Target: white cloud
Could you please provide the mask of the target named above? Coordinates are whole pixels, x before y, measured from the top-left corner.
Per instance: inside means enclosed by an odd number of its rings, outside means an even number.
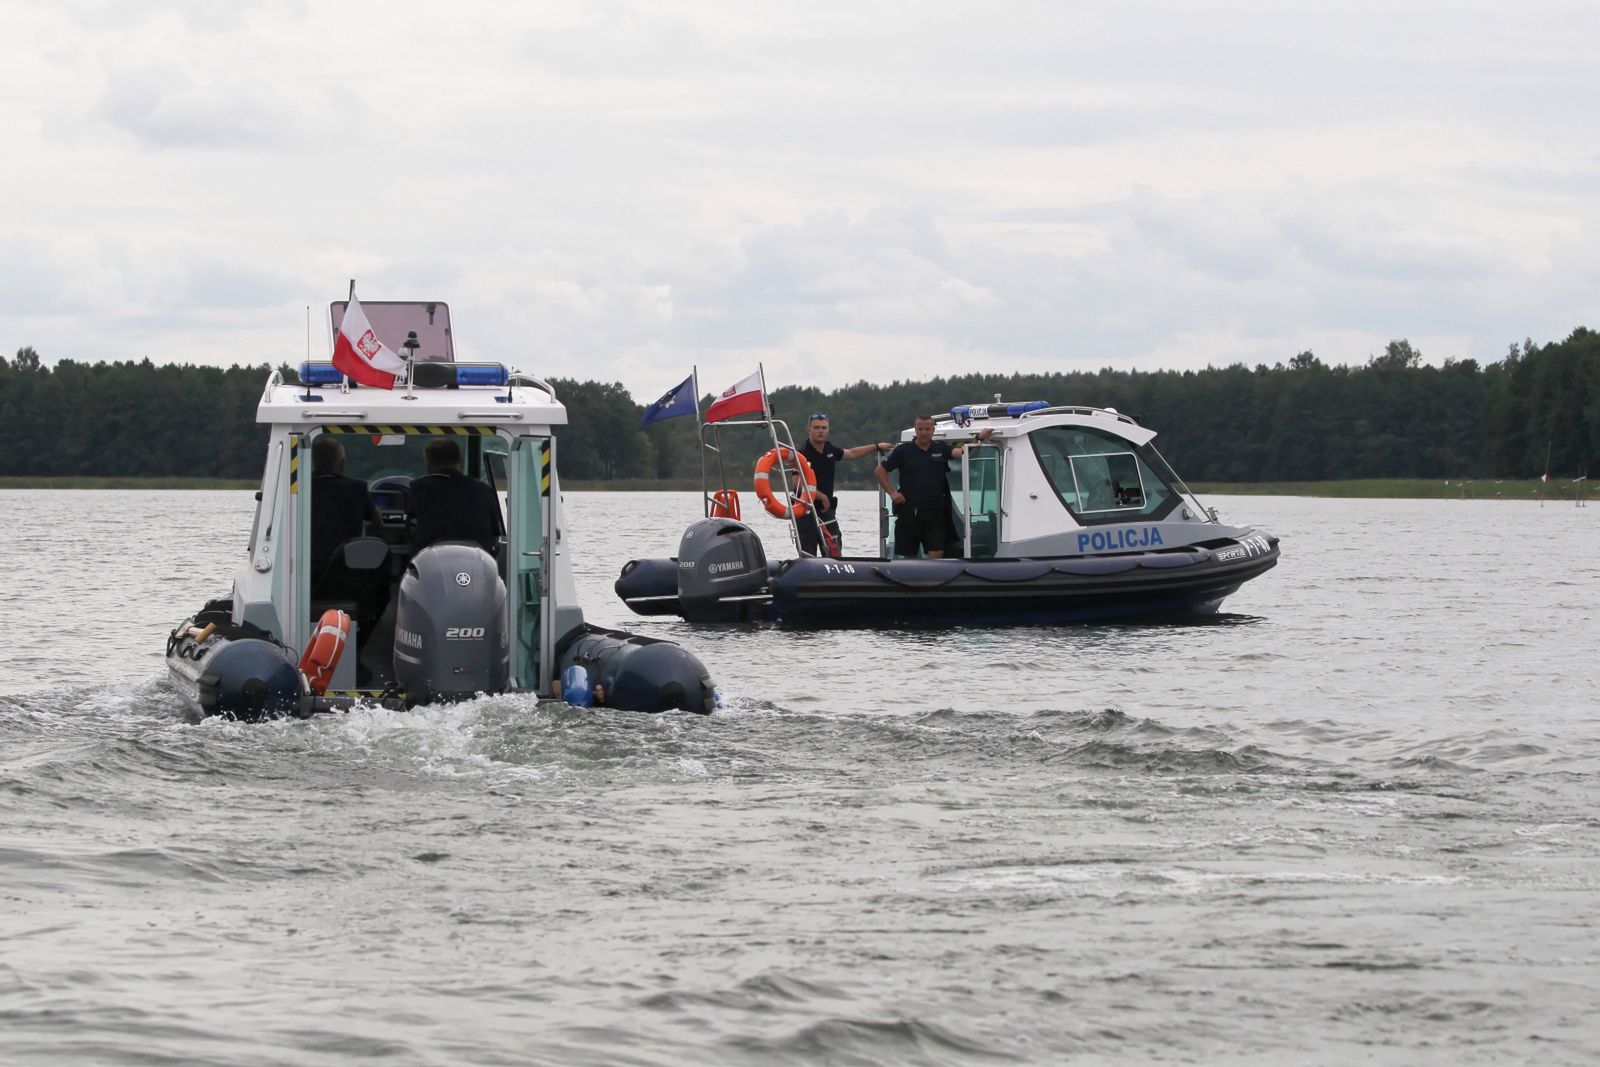
[[[773,384],[837,384],[966,372],[1276,362],[1309,347],[1327,362],[1363,362],[1391,338],[1409,336],[1429,358],[1498,358],[1511,340],[1560,338],[1594,312],[1600,171],[1591,128],[1600,100],[1588,54],[1600,17],[1589,4],[1344,4],[1322,10],[1245,0],[1203,5],[1172,0],[1088,11],[1043,0],[902,5],[468,0],[446,10],[408,0],[218,5],[198,0],[67,0],[21,8],[0,49],[13,89],[0,113],[8,160],[0,176],[0,351],[32,343],[48,358],[280,362],[304,355],[306,304],[320,315],[354,275],[370,299],[428,297],[450,301],[463,354],[504,359],[541,375],[623,381],[639,398],[659,394],[696,363],[709,390],[765,362]]]

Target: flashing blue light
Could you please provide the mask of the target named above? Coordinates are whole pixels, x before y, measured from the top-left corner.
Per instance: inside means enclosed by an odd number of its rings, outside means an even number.
[[[499,387],[507,385],[509,380],[509,370],[501,363],[477,363],[473,364],[452,364],[455,386],[484,386]],[[331,362],[303,362],[298,370],[301,384],[307,387],[338,386],[345,377]],[[436,387],[445,383],[436,380],[430,384]]]
[[[1050,407],[1047,401],[1026,402],[979,404],[958,406],[951,409],[951,416],[958,423],[963,425],[975,418],[998,418],[1005,417],[1016,418],[1026,413]]]
[[[504,365],[496,363],[483,363],[479,364],[456,364],[456,382],[458,386],[505,386],[510,378],[507,369]]]
[[[300,365],[299,372],[300,382],[307,387],[333,385],[338,385],[343,379],[343,374],[330,363],[324,362],[304,362]]]

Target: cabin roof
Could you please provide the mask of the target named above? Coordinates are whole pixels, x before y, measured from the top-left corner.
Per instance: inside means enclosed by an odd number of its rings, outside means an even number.
[[[961,442],[973,439],[983,429],[992,429],[997,438],[1019,438],[1043,427],[1078,425],[1098,428],[1137,445],[1144,445],[1156,436],[1156,432],[1141,425],[1133,418],[1114,409],[1083,406],[1041,406],[1015,414],[989,414],[980,410],[984,405],[971,405],[966,408],[935,415],[934,439]],[[913,428],[902,431],[902,440],[912,440]],[[955,411],[962,411],[961,418],[956,416]],[[993,405],[997,410],[1004,405]]]
[[[267,382],[257,408],[256,421],[263,424],[288,425],[348,424],[501,426],[510,429],[567,425],[567,411],[549,384],[512,371],[509,385],[463,385],[447,388],[398,387],[393,390],[354,386],[343,392],[338,385],[314,386],[285,383],[275,370]]]

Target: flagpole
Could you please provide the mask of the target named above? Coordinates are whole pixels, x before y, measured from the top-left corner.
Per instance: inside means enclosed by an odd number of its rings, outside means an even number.
[[[1543,476],[1541,480],[1540,497],[1541,508],[1548,491],[1548,475],[1553,439],[1547,441],[1547,453],[1545,466]]]
[[[799,538],[798,524],[801,520],[794,516],[795,496],[792,490],[789,466],[785,461],[781,443],[778,438],[770,406],[764,371],[764,363],[757,362],[762,404],[762,413],[778,458],[777,466],[781,478],[786,503],[790,512],[789,523],[792,543],[795,547],[797,555],[802,554]],[[794,466],[798,473],[798,450],[794,448],[791,432],[789,446],[796,459]],[[815,519],[815,508],[808,513]]]
[[[355,302],[355,278],[349,279],[349,285],[345,316],[349,315],[351,305]],[[346,374],[341,374],[340,394],[348,394],[350,390],[350,377]],[[338,337],[334,337],[334,345],[336,346]],[[332,327],[330,314],[330,331]],[[341,320],[341,328],[343,324]]]
[[[709,517],[710,507],[709,495],[707,491],[707,469],[705,459],[705,448],[703,436],[703,426],[700,420],[700,411],[698,405],[699,390],[697,365],[693,365],[691,374],[692,392],[697,430],[697,452],[702,478],[702,503],[703,517]]]
[[[719,484],[719,489],[727,488],[727,481],[723,458],[723,452],[720,446],[721,421],[714,424],[713,432],[715,444],[711,446],[716,456],[716,460]],[[704,445],[704,440],[702,435],[702,445]]]

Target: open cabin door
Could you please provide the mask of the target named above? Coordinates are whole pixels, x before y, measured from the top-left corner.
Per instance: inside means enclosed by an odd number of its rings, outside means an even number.
[[[946,545],[946,558],[958,556],[970,559],[993,559],[998,549],[1002,516],[1001,489],[1004,445],[974,442],[963,443],[962,459],[953,462],[947,474],[951,510],[950,515],[953,537]],[[896,517],[880,489],[880,556],[885,559],[901,558],[894,552]]]
[[[995,445],[972,442],[963,447],[962,484],[956,488],[956,526],[962,541],[962,556],[971,559],[993,559],[998,548],[1001,519],[1001,467],[1003,448]]]
[[[288,455],[283,515],[287,552],[280,546],[278,556],[280,561],[287,559],[289,566],[278,566],[274,571],[273,598],[279,609],[281,630],[278,638],[293,650],[303,648],[311,630],[310,620],[304,618],[310,599],[311,493],[310,432],[298,431],[287,434]]]
[[[550,676],[551,638],[547,617],[549,613],[549,470],[550,438],[520,436],[513,439],[508,464],[508,549],[506,575],[512,639],[511,658],[512,684],[516,689],[548,694]]]

